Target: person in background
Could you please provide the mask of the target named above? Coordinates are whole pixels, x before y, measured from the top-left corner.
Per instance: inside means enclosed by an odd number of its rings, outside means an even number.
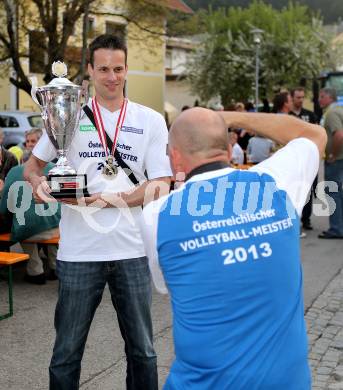
[[[262,107],[262,112],[265,113],[270,113],[271,110],[270,107],[268,99],[266,97],[262,99],[263,106]]]
[[[299,234],[299,216],[319,166],[320,158],[325,148],[326,136],[324,129],[287,115],[228,112],[216,113],[203,109],[193,109],[181,114],[174,122],[169,133],[169,154],[174,175],[183,172],[186,176],[184,186],[145,207],[141,224],[142,233],[154,282],[159,292],[169,293],[172,306],[175,359],[163,390],[233,390],[240,389],[311,390],[311,375],[308,362],[308,349],[304,311]],[[227,127],[252,130],[285,146],[268,159],[246,171],[236,170],[229,166],[231,148],[228,141]]]
[[[4,135],[2,128],[0,128],[0,199],[4,186],[4,182],[7,175],[11,168],[17,165],[19,163],[18,162],[15,156],[3,147]]]
[[[237,142],[238,138],[238,136],[236,132],[235,131],[231,131],[230,133],[229,131],[229,141],[232,147],[232,151],[231,162],[234,164],[240,164],[238,165],[244,164],[244,153],[242,149]]]
[[[247,162],[245,153],[250,137],[251,139],[251,134],[244,129],[233,129],[231,130],[235,131],[238,136],[237,140],[237,144],[243,152],[244,158],[243,164]],[[234,109],[233,111],[240,112],[247,112],[247,104],[249,109],[249,103],[244,104],[240,102],[239,102],[235,104]],[[232,111],[230,110],[225,110],[228,111]],[[252,112],[254,111],[250,111],[248,112]],[[236,150],[238,149],[236,146]],[[236,152],[239,153],[239,151]]]
[[[237,135],[236,144],[232,146],[234,147],[233,154],[233,159],[234,161],[237,157],[241,162],[241,155],[240,151],[244,152],[243,153],[243,160],[242,164],[247,162],[245,153],[249,140],[252,136],[244,129],[230,129],[232,133],[236,133]],[[234,106],[234,110],[230,110],[226,109],[226,111],[247,112],[246,107],[243,103],[239,102],[237,102]]]
[[[343,107],[337,105],[337,94],[335,89],[329,88],[323,88],[319,94],[319,103],[324,112],[322,120],[328,136],[328,141],[325,153],[324,173],[325,181],[335,186],[332,191],[326,186],[327,195],[332,198],[334,202],[330,202],[329,229],[321,233],[318,237],[322,239],[343,239]]]
[[[23,160],[23,156],[24,152],[22,147],[18,145],[16,145],[11,147],[7,150],[11,153],[16,157],[18,164],[22,164]]]
[[[244,104],[241,102],[237,102],[235,105],[235,111],[240,112],[244,112],[246,111],[245,108]]]
[[[40,128],[33,128],[25,132],[25,146],[23,158],[26,162],[28,160],[35,146],[41,137],[43,133],[42,129]]]
[[[273,112],[279,114],[283,114],[287,115],[290,113],[292,106],[292,100],[291,95],[288,91],[284,91],[275,95],[273,101]],[[306,238],[307,234],[300,228],[300,238]]]
[[[316,116],[312,111],[308,110],[303,107],[305,96],[305,89],[302,87],[297,87],[291,90],[292,104],[292,108],[289,114],[294,116],[309,123],[315,124],[318,123]],[[311,222],[312,209],[313,203],[313,198],[318,181],[318,175],[316,177],[310,191],[308,201],[303,208],[301,220],[303,229],[308,230],[313,230]]]
[[[213,102],[209,105],[209,109],[213,110],[214,111],[223,111],[224,109],[224,107],[220,102],[216,101],[217,102]]]
[[[288,91],[284,91],[275,95],[273,101],[273,111],[274,113],[283,114],[287,114],[291,111],[292,105],[292,99],[290,94]]]
[[[40,128],[33,128],[31,129],[26,131],[25,134],[25,142],[22,144],[15,145],[8,149],[8,151],[12,153],[17,159],[19,164],[24,163],[22,162],[27,161],[35,145],[38,141],[42,134],[42,129]]]
[[[316,115],[311,111],[303,107],[305,98],[305,88],[303,87],[297,87],[293,89],[292,89],[290,93],[292,100],[292,105],[289,114],[295,116],[300,119],[313,124],[317,124],[318,122]]]
[[[255,112],[255,108],[253,103],[249,101],[245,103],[245,111],[248,112]]]
[[[55,272],[56,264],[57,245],[53,244],[46,245],[48,265],[47,273],[45,273],[43,263],[37,243],[27,241],[44,240],[59,236],[60,209],[60,205],[56,203],[48,205],[36,204],[32,196],[32,188],[24,179],[23,175],[24,169],[23,164],[12,168],[9,172],[5,180],[3,194],[0,204],[0,212],[2,220],[11,233],[11,242],[20,242],[23,249],[30,257],[26,267],[25,281],[32,284],[41,285],[45,284],[47,280],[57,280]],[[34,134],[35,138],[35,143],[37,143],[42,133],[42,129],[35,129],[26,133],[26,139],[30,139],[30,135]],[[24,163],[29,159],[33,146],[29,141],[27,152],[24,157]],[[55,164],[49,163],[44,172],[48,176],[48,172]],[[15,213],[19,209],[24,209],[23,213]]]
[[[246,152],[247,156],[247,162],[250,163],[257,164],[265,160],[270,157],[273,152],[275,145],[273,141],[258,134],[256,134],[250,138],[248,143]]]

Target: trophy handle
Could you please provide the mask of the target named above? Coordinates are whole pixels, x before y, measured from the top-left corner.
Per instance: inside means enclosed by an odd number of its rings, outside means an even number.
[[[33,76],[34,77],[30,77],[30,80],[32,85],[31,92],[31,96],[35,103],[39,106],[42,111],[43,109],[43,108],[41,104],[39,102],[37,98],[37,77]]]

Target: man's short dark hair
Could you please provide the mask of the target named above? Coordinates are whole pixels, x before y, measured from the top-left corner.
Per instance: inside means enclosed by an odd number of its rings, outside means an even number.
[[[330,96],[333,101],[337,101],[337,93],[336,89],[328,87],[324,87],[326,88],[323,88],[319,91],[324,93],[329,96]]]
[[[94,52],[99,49],[103,49],[120,50],[124,52],[125,54],[125,65],[127,62],[127,47],[124,40],[121,37],[109,34],[103,34],[94,39],[89,46],[89,62],[93,68],[94,64]]]
[[[285,103],[287,103],[289,94],[289,92],[282,92],[275,95],[273,101],[273,112],[275,112],[276,113],[281,111]]]
[[[305,94],[305,88],[301,86],[300,86],[293,88],[290,93],[292,98],[293,98],[296,91],[304,92]]]

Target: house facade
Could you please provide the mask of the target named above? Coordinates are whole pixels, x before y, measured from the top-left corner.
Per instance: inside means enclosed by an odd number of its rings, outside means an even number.
[[[121,34],[125,37],[128,48],[128,73],[126,91],[129,99],[148,106],[162,113],[164,112],[165,90],[165,58],[166,44],[163,35],[165,28],[165,22],[164,18],[154,19],[154,31],[162,33],[153,35],[148,32],[151,21],[147,20],[140,23],[140,29],[135,23],[129,23],[120,16],[127,5],[127,1],[117,0],[113,1],[106,0],[98,3],[95,14],[89,13],[88,38],[88,43],[97,35],[105,33],[112,33]],[[23,47],[22,51],[27,53],[27,57],[20,60],[26,74],[38,77],[38,85],[45,85],[42,80],[43,74],[39,72],[39,64],[43,66],[45,60],[43,51],[40,53],[37,43],[39,39],[44,39],[44,33],[33,25],[27,27],[26,31],[18,31],[19,41]],[[25,91],[19,90],[9,82],[9,76],[16,77],[10,65],[4,64],[0,82],[0,110],[11,110],[16,109],[28,111],[38,111],[37,107],[31,98]],[[68,48],[64,60],[69,67],[70,62],[80,61],[81,54],[82,16],[74,27],[73,33],[68,42]],[[165,4],[172,9],[181,12],[189,12],[189,8],[180,0],[167,0]],[[28,1],[28,7],[34,7],[33,3]]]
[[[198,99],[197,95],[193,94],[189,83],[186,78],[187,64],[193,54],[194,50],[198,44],[196,39],[168,37],[166,41],[166,46],[165,67],[166,75],[165,98],[168,103],[179,111],[185,106],[192,107]]]

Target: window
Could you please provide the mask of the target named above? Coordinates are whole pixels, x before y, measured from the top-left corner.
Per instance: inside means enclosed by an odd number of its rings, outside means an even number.
[[[32,116],[28,117],[28,120],[31,126],[33,127],[37,127],[41,128],[43,127],[43,123],[42,118],[40,115],[34,115],[36,116]]]
[[[1,127],[8,128],[19,127],[19,124],[15,117],[7,116],[2,116],[4,115],[0,116],[0,125]]]
[[[106,34],[110,34],[118,36],[125,40],[126,40],[126,27],[125,25],[112,22],[106,22]]]
[[[38,31],[29,31],[29,68],[31,73],[44,73],[44,69],[47,61],[46,53],[44,49],[46,45],[45,44],[45,36],[44,32]]]

